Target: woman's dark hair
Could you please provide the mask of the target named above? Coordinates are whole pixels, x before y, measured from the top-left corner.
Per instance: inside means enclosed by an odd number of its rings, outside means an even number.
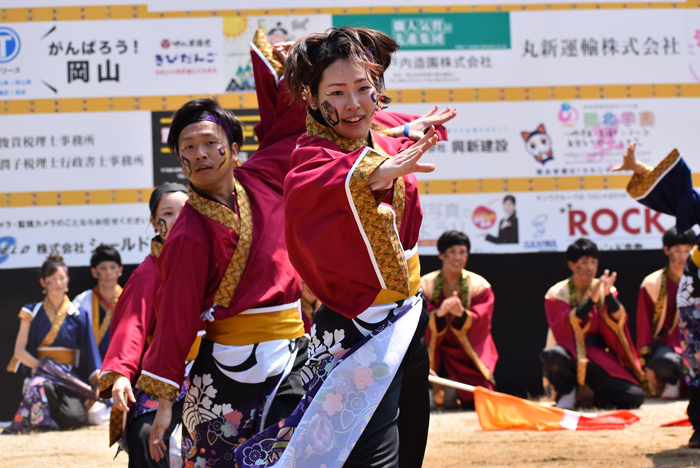
[[[438,240],[437,245],[438,251],[442,254],[446,252],[446,250],[453,246],[457,245],[462,246],[462,245],[467,247],[467,252],[470,252],[470,241],[468,237],[465,233],[458,231],[454,230],[450,230],[443,233]]]
[[[679,235],[676,227],[673,227],[664,233],[662,238],[664,246],[669,248],[678,245],[694,245],[696,240],[696,236],[693,230],[688,230],[680,234]]]
[[[514,205],[516,205],[515,197],[512,195],[506,195],[503,200],[503,204],[504,203],[507,201],[512,201],[510,202]]]
[[[149,207],[152,219],[155,219],[157,209],[160,201],[163,195],[167,193],[179,192],[188,193],[188,189],[184,185],[177,183],[166,183],[156,188],[154,191],[153,191],[149,200]]]
[[[377,91],[379,103],[387,105],[392,101],[389,96],[384,95],[384,73],[391,63],[392,55],[400,48],[395,40],[380,31],[363,28],[342,27],[328,29],[324,34],[312,34],[298,41],[289,52],[286,65],[285,81],[290,93],[291,104],[301,103],[303,99],[303,87],[308,86],[312,95],[317,96],[318,88],[325,70],[338,59],[348,59],[352,62],[362,64],[368,72],[368,77]]]
[[[40,277],[44,279],[53,275],[60,268],[64,269],[65,272],[68,273],[68,269],[64,262],[64,260],[62,256],[58,254],[50,254],[43,263],[40,270]]]
[[[173,119],[171,124],[167,142],[168,146],[172,152],[179,156],[179,137],[184,128],[191,124],[206,120],[210,120],[221,126],[226,132],[230,145],[236,142],[240,151],[243,141],[243,135],[242,126],[239,120],[230,112],[222,108],[216,100],[209,98],[199,98],[186,103],[173,114]]]
[[[93,252],[91,257],[90,264],[91,268],[95,268],[101,263],[105,261],[112,261],[116,263],[120,266],[122,266],[121,257],[119,253],[113,246],[104,244],[100,244]]]
[[[599,251],[596,244],[585,238],[581,238],[577,240],[567,248],[566,255],[567,261],[575,263],[581,258],[588,256],[598,259],[599,257]]]

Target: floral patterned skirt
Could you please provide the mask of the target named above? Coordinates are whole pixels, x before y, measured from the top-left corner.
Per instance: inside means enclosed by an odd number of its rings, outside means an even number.
[[[272,406],[278,390],[283,387],[286,394],[297,403],[304,393],[300,383],[294,388],[288,388],[292,379],[288,378],[299,353],[305,353],[307,340],[303,337],[296,340],[277,340],[246,346],[231,346],[221,345],[203,338],[199,353],[189,374],[190,385],[184,402],[182,450],[186,468],[197,468],[227,466],[235,466],[233,449],[260,430]]]
[[[382,405],[395,406],[394,410],[388,412],[388,418],[395,418],[398,401],[386,402],[384,397],[390,387],[400,386],[400,379],[394,379],[406,353],[416,334],[420,337],[425,333],[426,320],[418,331],[421,315],[425,311],[421,293],[402,302],[371,307],[354,319],[349,319],[323,306],[315,313],[309,348],[309,358],[302,372],[306,394],[291,416],[257,434],[235,450],[236,460],[240,468],[311,466],[340,467],[346,462],[369,422]],[[398,456],[395,452],[388,464],[382,463],[377,466],[390,466]],[[424,400],[428,402],[427,377],[422,377],[426,381]],[[427,350],[425,354],[427,375]],[[390,395],[395,400],[396,392]]]
[[[58,425],[52,419],[45,387],[47,379],[38,376],[25,379],[23,390],[23,398],[11,424],[5,431],[12,433],[21,433],[40,428],[53,428],[58,429]]]
[[[700,293],[698,289],[698,280],[688,275],[686,270],[686,274],[681,277],[677,297],[677,304],[679,308],[679,328],[681,341],[683,370],[685,381],[689,385],[700,387],[700,298],[697,297]],[[688,258],[688,263],[692,260]]]

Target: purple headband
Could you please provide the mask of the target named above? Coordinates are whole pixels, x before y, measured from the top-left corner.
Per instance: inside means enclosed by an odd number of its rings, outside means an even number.
[[[222,121],[218,116],[211,114],[199,120],[202,121],[210,121],[216,124],[225,130],[227,134],[230,144],[234,143],[233,142],[233,135],[231,129],[226,125]]]
[[[369,57],[371,62],[374,63],[375,63],[375,61],[373,55],[370,50],[367,46],[364,46],[364,48],[367,53]]]

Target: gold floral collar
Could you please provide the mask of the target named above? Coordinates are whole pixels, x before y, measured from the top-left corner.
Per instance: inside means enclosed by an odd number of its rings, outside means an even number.
[[[352,139],[341,136],[331,128],[321,124],[307,111],[306,123],[307,135],[311,137],[317,137],[326,139],[333,142],[342,150],[350,152],[355,151],[363,147],[367,146],[371,148],[376,149],[375,145],[363,138]],[[384,136],[391,136],[391,130],[377,124],[373,123],[371,129],[377,133]]]
[[[223,204],[207,199],[199,195],[190,186],[189,199],[190,205],[200,214],[219,223],[237,233],[239,237],[237,245],[228,267],[215,295],[214,304],[228,308],[236,291],[249,257],[253,234],[253,223],[250,202],[246,190],[234,177],[235,190],[240,216]]]
[[[160,256],[163,247],[163,243],[161,239],[160,235],[158,235],[151,239],[151,255],[157,258]]]

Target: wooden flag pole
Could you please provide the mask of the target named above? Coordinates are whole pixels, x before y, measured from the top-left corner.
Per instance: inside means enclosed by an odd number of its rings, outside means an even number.
[[[471,392],[475,392],[475,387],[473,386],[457,382],[448,379],[437,377],[438,376],[429,375],[428,378],[429,382],[438,384],[454,388],[460,390]]]

